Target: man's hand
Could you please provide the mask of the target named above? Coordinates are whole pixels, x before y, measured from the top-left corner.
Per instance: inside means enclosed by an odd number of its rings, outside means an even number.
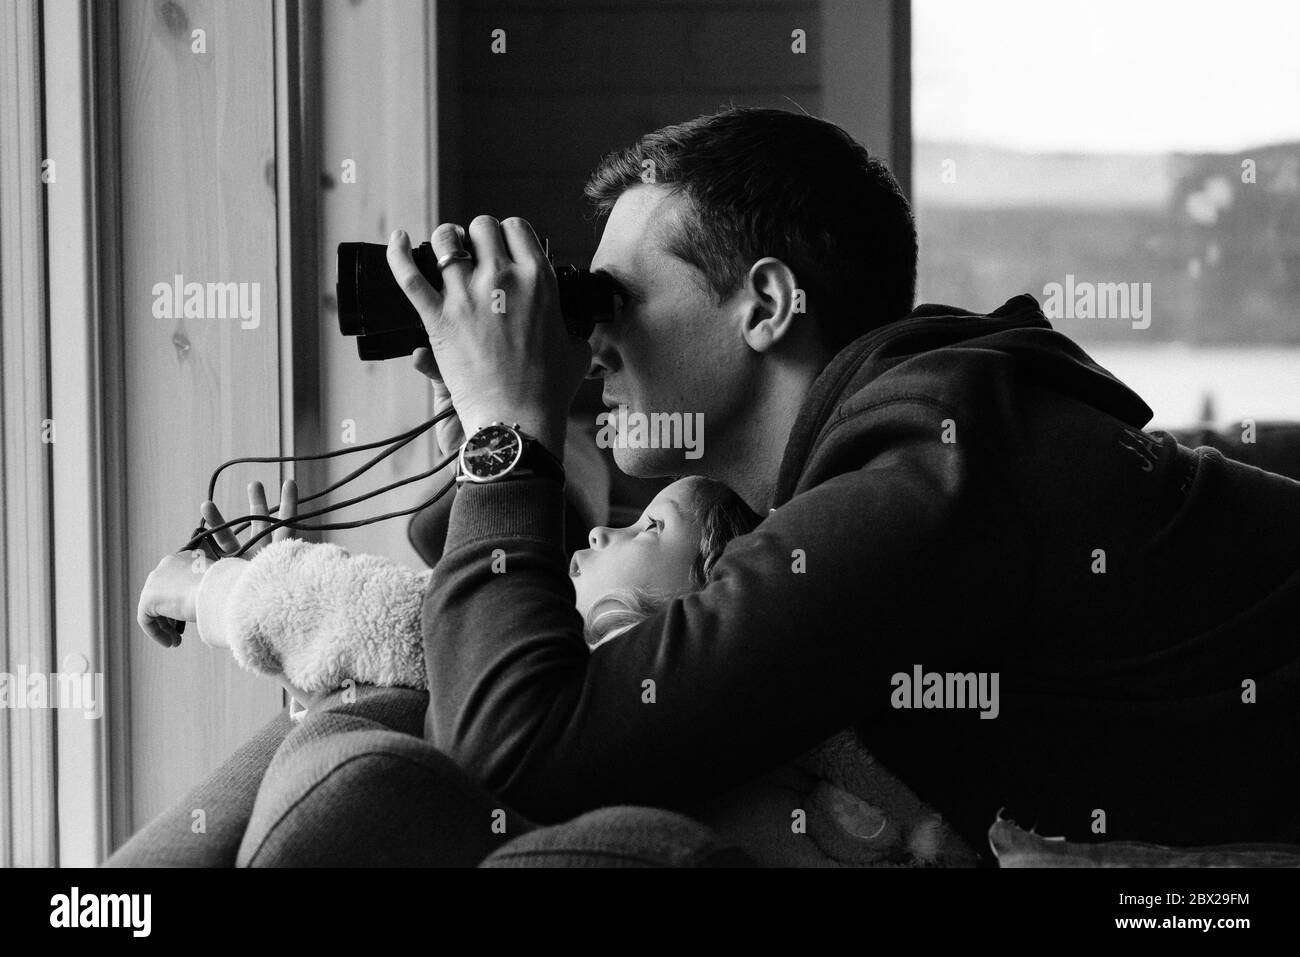
[[[409,239],[401,229],[390,238],[387,258],[394,276],[423,319],[436,362],[467,434],[493,422],[516,423],[562,460],[567,413],[590,363],[590,348],[585,341],[569,336],[561,318],[555,274],[528,222],[514,217],[501,222],[489,216],[478,216],[470,225],[467,244],[464,230],[453,224],[442,224],[432,233],[431,244],[437,259],[467,247],[474,259],[450,261],[442,270],[443,291],[440,295],[421,275],[412,258]]]
[[[414,368],[430,379],[433,390],[435,415],[453,407],[451,395],[441,375],[431,350],[421,347],[412,353]],[[451,415],[436,424],[434,431],[439,455],[445,456],[460,449],[466,439],[458,414],[454,410]]]

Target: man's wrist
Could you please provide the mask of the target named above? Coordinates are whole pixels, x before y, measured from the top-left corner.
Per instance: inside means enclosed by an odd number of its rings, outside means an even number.
[[[535,440],[559,462],[563,463],[568,421],[562,416],[556,419],[528,410],[482,411],[473,410],[469,413],[473,418],[462,416],[466,438],[470,438],[480,429],[496,422],[517,427],[526,436]]]

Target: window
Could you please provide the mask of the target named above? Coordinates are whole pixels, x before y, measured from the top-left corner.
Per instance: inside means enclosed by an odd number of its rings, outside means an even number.
[[[1052,323],[1143,396],[1155,411],[1153,427],[1238,426],[1242,419],[1300,421],[1300,63],[1300,6],[1282,0],[1244,0],[1240,3],[988,0],[979,4],[918,0],[913,5],[914,196],[920,236],[919,298],[986,312],[1022,291],[1036,296]]]

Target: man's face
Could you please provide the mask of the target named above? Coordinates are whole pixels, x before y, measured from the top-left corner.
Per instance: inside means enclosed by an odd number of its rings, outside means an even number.
[[[627,474],[642,477],[682,474],[714,474],[709,455],[710,440],[725,437],[744,399],[746,379],[753,375],[753,359],[741,336],[744,302],[744,290],[719,306],[702,272],[668,253],[665,248],[690,200],[661,186],[645,184],[625,190],[613,207],[590,269],[612,277],[623,293],[623,309],[612,322],[597,325],[591,339],[593,358],[590,376],[604,378],[603,401],[612,411],[626,405],[628,413],[703,414],[702,457],[686,460],[683,449],[614,447],[615,462]]]

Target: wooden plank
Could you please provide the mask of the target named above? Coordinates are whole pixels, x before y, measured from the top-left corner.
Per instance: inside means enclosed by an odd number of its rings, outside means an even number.
[[[895,73],[893,58],[893,0],[822,0],[822,31],[826,51],[822,60],[823,118],[840,125],[873,154],[892,162],[894,158],[893,88]]]
[[[459,187],[449,193],[442,214],[451,221],[466,222],[479,213],[523,216],[548,238],[557,261],[588,264],[597,243],[590,202],[583,195],[584,184],[606,153],[630,145],[646,132],[716,110],[722,102],[722,94],[654,95],[594,97],[593,112],[618,118],[605,125],[583,124],[577,107],[551,109],[548,103],[530,98],[517,103],[496,100],[490,94],[470,97],[465,114],[481,118],[466,127],[465,144],[473,152],[445,174],[459,179]],[[543,111],[555,121],[545,135],[529,136],[531,117]],[[781,96],[767,95],[744,98],[748,105],[791,108]],[[818,112],[821,93],[816,89],[803,93],[798,100],[809,112]],[[515,129],[519,149],[510,152],[498,146]]]
[[[815,5],[815,0],[803,0],[797,3],[790,0],[565,0],[562,7],[566,13],[583,15],[595,12],[610,12],[614,13],[640,11],[671,13],[683,11],[715,10],[732,11],[741,9],[749,11],[763,9]],[[554,13],[559,5],[555,0],[472,0],[474,6],[482,10],[511,12],[520,11],[541,11]],[[440,8],[465,4],[465,0],[436,0]]]
[[[315,452],[344,447],[348,435],[356,445],[378,440],[415,427],[433,414],[428,382],[412,370],[409,359],[363,363],[357,356],[355,340],[339,334],[335,299],[336,247],[342,241],[386,242],[392,229],[405,227],[415,244],[427,238],[434,226],[431,145],[436,124],[432,101],[430,12],[416,0],[357,5],[348,0],[328,0],[320,5],[322,76],[320,169],[327,186],[321,197],[321,315],[322,423],[319,435],[302,437],[304,449]],[[429,469],[433,461],[432,432],[388,458],[365,475],[328,497],[333,504]],[[424,566],[406,539],[406,518],[327,534],[328,539],[357,552],[377,554],[417,567]],[[409,507],[432,495],[433,485],[427,480],[332,514],[330,518],[344,522]],[[328,461],[326,476],[331,483],[352,471],[375,452],[365,452]],[[344,182],[344,163],[355,163],[356,182]]]
[[[731,89],[779,91],[788,86],[816,85],[821,66],[817,2],[791,2],[783,4],[676,5],[669,7],[603,9],[557,3],[552,9],[490,9],[475,4],[464,7],[459,52],[465,73],[476,88],[511,92],[560,89],[590,92],[643,92],[649,87],[666,92],[689,88],[693,84]],[[806,54],[793,53],[791,33],[796,27],[805,30],[809,40]],[[493,52],[493,30],[505,30],[506,53]]]
[[[319,280],[317,266],[319,177],[314,162],[307,159],[319,148],[318,117],[319,56],[315,46],[318,35],[315,6],[294,0],[275,0],[276,44],[276,182],[279,211],[277,226],[280,327],[280,399],[286,413],[281,420],[282,455],[300,455],[298,436],[320,434],[320,324],[315,302]],[[324,471],[317,463],[286,463],[280,468],[281,479],[294,478],[300,487],[313,488]],[[300,537],[315,540],[319,536],[303,532]]]
[[[232,456],[274,454],[280,443],[279,355],[275,161],[274,17],[271,0],[171,0],[162,4],[133,0],[119,5],[122,276],[126,390],[128,576],[134,594],[162,555],[182,543],[195,525],[212,468]],[[131,628],[130,660],[133,824],[138,828],[218,764],[280,708],[281,694],[275,684],[239,671],[227,654],[203,646],[192,631],[178,650],[163,650]],[[255,329],[237,319],[155,318],[155,284],[170,284],[178,273],[187,282],[245,282],[250,307],[256,289],[260,314]],[[274,488],[279,469],[241,465],[223,474],[216,500],[227,516],[245,512],[245,484],[256,477]],[[193,52],[195,29],[205,30],[206,52]]]
[[[57,713],[57,808],[60,866],[96,866],[107,850],[105,800],[107,796],[105,671],[107,622],[105,581],[118,564],[118,550],[104,547],[117,534],[103,525],[104,498],[101,333],[98,185],[101,167],[97,163],[92,7],[84,0],[46,0],[43,10],[47,150],[63,167],[56,187],[48,192],[46,217],[51,241],[47,253],[51,365],[60,371],[51,381],[50,408],[60,433],[52,446],[54,560],[53,564],[55,659],[61,677],[70,676],[80,689],[81,702],[60,701]]]
[[[684,122],[735,104],[816,113],[822,101],[821,86],[815,85],[786,88],[779,92],[737,92],[720,88],[690,92],[592,93],[530,91],[527,96],[507,97],[495,92],[478,90],[464,94],[462,133],[469,155],[449,165],[448,173],[465,173],[479,178],[527,173],[546,175],[592,171],[606,153],[630,145],[646,133],[670,124]],[[462,208],[456,197],[447,197],[456,209]],[[592,116],[603,117],[597,124]]]
[[[0,613],[0,672],[50,673],[54,666],[52,566],[50,445],[42,441],[45,420],[49,418],[47,357],[48,337],[45,293],[42,161],[40,19],[37,0],[0,4],[0,216],[5,224],[0,236],[0,451],[3,479],[0,483],[0,577],[4,590]],[[52,866],[57,864],[55,720],[51,710],[0,709],[0,861],[6,866]]]
[[[107,821],[102,850],[106,854],[126,840],[132,832],[131,708],[129,650],[136,640],[134,614],[139,596],[130,591],[126,537],[121,533],[127,526],[126,482],[128,451],[124,429],[104,428],[102,424],[126,422],[125,362],[122,305],[121,234],[119,175],[120,145],[117,124],[119,113],[118,80],[117,14],[115,5],[93,4],[93,47],[95,87],[96,193],[98,280],[97,326],[98,330],[101,469],[103,485],[98,516],[102,533],[102,662],[107,700],[107,737],[101,780],[105,795]]]
[[[891,168],[905,195],[914,202],[912,187],[914,158],[912,120],[912,17],[911,0],[892,0],[891,87],[890,109],[891,125]]]

